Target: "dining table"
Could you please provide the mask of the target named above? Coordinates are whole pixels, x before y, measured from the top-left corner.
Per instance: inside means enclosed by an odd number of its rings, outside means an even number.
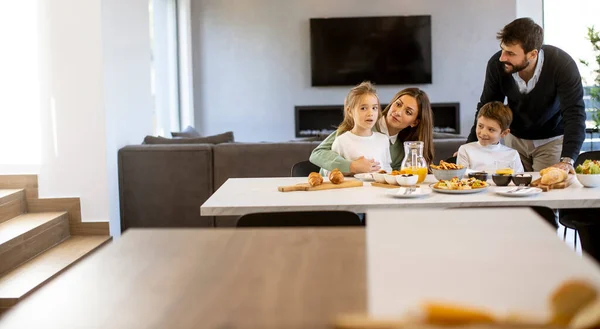
[[[506,189],[517,188],[512,182],[508,187],[496,186],[490,178],[487,182],[489,187],[467,194],[452,194],[440,193],[431,187],[437,180],[433,175],[429,175],[419,186],[422,197],[408,198],[399,194],[397,189],[375,186],[369,181],[364,181],[362,186],[349,188],[314,191],[279,192],[278,187],[306,183],[307,179],[303,177],[259,178],[230,178],[200,206],[200,215],[205,216],[237,216],[259,212],[310,211],[342,210],[363,213],[370,209],[411,208],[460,208],[483,207],[532,206],[542,206],[554,209],[583,208],[600,208],[600,188],[585,188],[574,177],[571,185],[565,188],[534,194],[515,193],[512,195],[498,194]],[[532,171],[533,180],[539,178],[539,173]],[[353,180],[357,178],[350,177],[345,180]]]

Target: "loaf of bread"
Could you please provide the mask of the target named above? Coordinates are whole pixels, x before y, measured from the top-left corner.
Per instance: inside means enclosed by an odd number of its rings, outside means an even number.
[[[342,173],[339,169],[336,168],[329,173],[329,179],[331,183],[335,184],[339,184],[343,182],[344,178],[343,174]]]
[[[308,182],[310,186],[314,187],[322,184],[323,182],[323,178],[319,173],[315,172],[311,172],[308,177]]]
[[[543,168],[540,172],[541,178],[541,184],[546,185],[550,185],[562,182],[566,180],[568,176],[567,172],[561,169],[554,167],[549,167],[544,169]]]

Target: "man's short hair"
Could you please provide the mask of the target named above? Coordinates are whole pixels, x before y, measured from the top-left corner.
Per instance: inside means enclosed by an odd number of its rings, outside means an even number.
[[[501,102],[497,101],[493,101],[488,103],[481,107],[476,118],[483,117],[496,121],[500,126],[502,131],[508,129],[513,119],[513,115],[511,109],[506,105]]]
[[[509,45],[516,44],[520,44],[523,49],[527,53],[535,49],[540,50],[543,43],[543,29],[530,18],[518,18],[507,25],[499,32],[497,34],[497,39],[503,43]]]

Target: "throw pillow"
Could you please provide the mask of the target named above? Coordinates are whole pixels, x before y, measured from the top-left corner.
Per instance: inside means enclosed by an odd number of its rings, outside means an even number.
[[[211,136],[194,138],[169,138],[150,136],[146,136],[144,139],[143,144],[217,144],[234,142],[234,136],[232,131],[220,134]]]
[[[177,137],[192,138],[201,137],[200,133],[191,126],[187,126],[183,131],[179,132],[171,132],[172,137]]]

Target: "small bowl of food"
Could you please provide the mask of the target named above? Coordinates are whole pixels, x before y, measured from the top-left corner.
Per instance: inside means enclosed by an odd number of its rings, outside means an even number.
[[[488,177],[488,173],[486,172],[472,172],[468,174],[469,179],[470,178],[475,178],[481,181],[487,181]]]
[[[520,186],[528,186],[531,184],[532,180],[532,176],[529,174],[516,174],[512,176],[512,180],[515,185]]]
[[[399,185],[404,186],[414,186],[417,184],[419,176],[418,175],[408,174],[403,174],[399,175],[396,175],[396,180]]]
[[[384,174],[384,178],[386,183],[392,185],[398,185],[396,178],[397,175],[388,174]]]
[[[576,176],[579,182],[585,187],[589,187],[591,188],[596,187],[600,187],[600,160],[585,160],[583,164],[578,165],[576,169]]]
[[[381,173],[377,172],[378,173],[373,172],[372,174],[373,178],[376,182],[385,184],[386,182],[385,177],[383,176],[387,175],[385,173]]]
[[[492,177],[493,182],[498,186],[505,186],[509,185],[512,179],[512,175],[500,174],[493,174]]]

